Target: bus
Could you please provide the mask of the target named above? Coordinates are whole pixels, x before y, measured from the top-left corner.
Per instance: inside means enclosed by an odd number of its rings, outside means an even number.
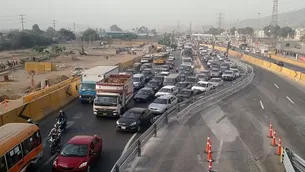
[[[0,172],[29,172],[34,171],[33,169],[37,163],[43,156],[43,146],[41,138],[40,131],[38,126],[34,124],[24,123],[9,123],[0,127]]]
[[[157,54],[154,56],[153,63],[157,65],[162,65],[166,63],[167,58],[169,55],[169,53],[167,52],[163,52],[158,54]]]

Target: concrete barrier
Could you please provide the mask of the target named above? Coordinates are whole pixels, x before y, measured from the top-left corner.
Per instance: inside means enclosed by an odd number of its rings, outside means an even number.
[[[276,55],[271,55],[271,59],[272,58],[279,61],[283,61],[283,62],[291,64],[296,66],[303,67],[305,68],[305,62],[297,61],[298,60],[291,59],[284,57]]]
[[[80,80],[77,80],[61,88],[54,91],[29,102],[17,108],[0,115],[0,125],[7,124],[5,123],[20,122],[26,122],[27,118],[31,118],[35,121],[38,121],[42,119],[47,115],[61,108],[79,96],[78,91],[76,86],[80,84]]]

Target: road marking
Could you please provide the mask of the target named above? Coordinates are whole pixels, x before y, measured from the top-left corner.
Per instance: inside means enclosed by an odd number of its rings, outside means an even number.
[[[77,114],[71,118],[75,119],[79,119],[82,118],[83,115],[80,113],[78,114]]]
[[[199,163],[199,164],[203,164],[201,156],[198,154],[197,155],[197,159]]]
[[[278,89],[279,89],[279,86],[276,84],[273,85]]]
[[[215,163],[219,163],[221,153],[223,144],[223,140],[221,140],[220,143],[217,154]]]
[[[57,153],[56,153],[48,159],[41,167],[41,168],[51,163],[51,161],[53,161],[57,155]]]
[[[263,104],[262,101],[259,101],[262,109],[264,110],[265,109]]]
[[[125,146],[122,152],[121,156],[126,152],[132,141],[137,134],[138,133],[134,133]]]
[[[287,96],[286,97],[292,104],[296,104]]]
[[[43,148],[44,148],[48,145],[47,141],[48,143],[48,137],[44,138],[42,142],[43,144]],[[76,121],[67,121],[67,125],[66,129],[67,129],[72,126],[75,122]],[[49,132],[50,132],[50,131],[49,130]]]

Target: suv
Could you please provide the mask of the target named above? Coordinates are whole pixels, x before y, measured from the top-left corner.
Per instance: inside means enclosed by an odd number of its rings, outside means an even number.
[[[162,114],[163,113],[174,106],[176,106],[178,104],[178,100],[176,96],[172,95],[165,95],[158,97],[155,101],[148,106],[148,109],[154,113]]]
[[[235,79],[235,76],[234,71],[228,70],[226,70],[222,75],[222,79],[226,81],[231,81]]]
[[[166,95],[170,95],[170,94],[174,95],[178,93],[178,88],[175,86],[165,86],[161,88],[155,95],[157,97],[163,96]]]

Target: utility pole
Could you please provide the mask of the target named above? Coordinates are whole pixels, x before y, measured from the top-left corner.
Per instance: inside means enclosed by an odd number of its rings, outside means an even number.
[[[259,47],[258,42],[259,37],[260,25],[260,13],[258,13],[258,18],[257,27],[256,40],[256,49],[260,48]]]
[[[52,25],[54,30],[56,30],[56,20],[52,20]]]
[[[223,17],[224,14],[220,12],[218,15],[218,19],[217,26],[218,24],[218,29],[222,29],[223,18],[224,16]]]
[[[177,31],[180,32],[180,21],[178,19],[177,24]]]
[[[189,24],[190,34],[192,34],[192,22],[191,20]]]
[[[76,24],[74,22],[73,25],[74,34],[76,30],[75,27],[76,29]]]
[[[24,19],[24,15],[22,14],[18,16],[20,16],[20,17],[22,28],[23,31],[24,29],[24,22],[25,24]]]

